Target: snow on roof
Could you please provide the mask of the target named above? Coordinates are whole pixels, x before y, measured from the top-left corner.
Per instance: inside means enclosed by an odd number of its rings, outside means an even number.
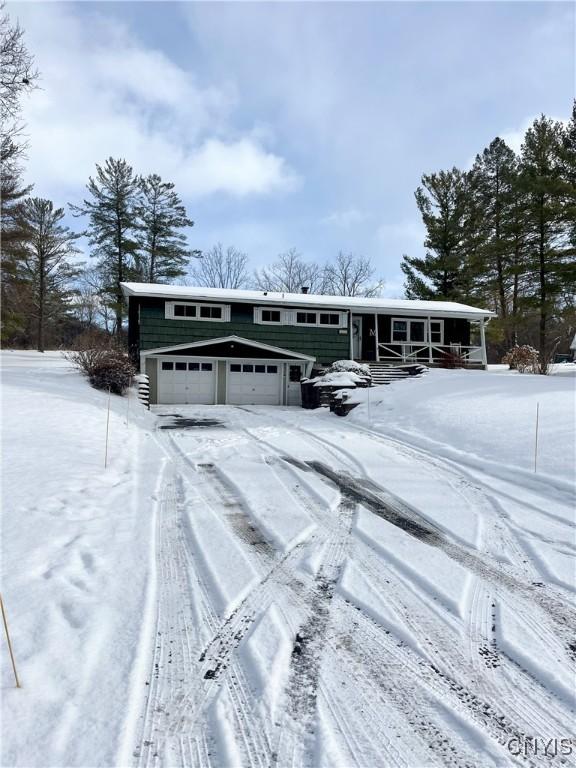
[[[146,283],[122,282],[122,288],[126,296],[142,296],[189,300],[212,300],[288,306],[329,307],[339,309],[394,312],[416,314],[440,313],[455,316],[479,316],[489,317],[495,315],[491,311],[454,302],[380,298],[349,297],[298,293],[280,293],[268,291],[214,288],[155,284]]]

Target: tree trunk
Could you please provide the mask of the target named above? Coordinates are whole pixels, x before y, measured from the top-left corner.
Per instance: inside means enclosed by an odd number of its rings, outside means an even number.
[[[122,334],[123,318],[122,306],[123,296],[120,284],[123,279],[123,264],[122,241],[121,214],[117,206],[116,210],[117,220],[117,237],[118,259],[117,269],[116,296],[116,306],[115,310],[116,318],[116,335],[120,338]]]
[[[539,209],[539,242],[538,246],[539,266],[540,304],[539,337],[540,367],[540,373],[546,373],[547,369],[547,346],[546,341],[547,319],[547,290],[545,254],[546,252],[546,231],[544,213],[544,197],[541,195]]]
[[[39,296],[37,326],[37,351],[44,353],[44,316],[45,294],[45,278],[43,257],[40,257],[39,291]]]

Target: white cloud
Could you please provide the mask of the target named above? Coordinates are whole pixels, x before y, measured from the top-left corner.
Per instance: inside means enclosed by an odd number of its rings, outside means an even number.
[[[321,220],[322,224],[333,226],[344,229],[349,229],[355,225],[365,222],[366,220],[370,218],[370,214],[353,207],[344,210],[332,212]]]
[[[25,104],[24,117],[30,137],[28,172],[39,194],[78,194],[94,170],[95,162],[102,163],[108,156],[123,157],[140,173],[157,172],[167,180],[176,181],[179,192],[186,197],[199,197],[221,192],[235,196],[260,195],[293,189],[299,179],[284,159],[266,148],[264,131],[258,126],[239,135],[230,128],[238,95],[228,82],[200,86],[193,74],[179,67],[163,53],[146,47],[130,35],[127,29],[98,14],[76,16],[73,6],[54,4],[29,7],[19,4],[17,12],[26,31],[27,40],[42,73],[41,91],[36,91]]]

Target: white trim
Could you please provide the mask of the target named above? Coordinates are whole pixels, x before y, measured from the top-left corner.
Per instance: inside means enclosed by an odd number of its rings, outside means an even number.
[[[326,308],[322,309],[297,308],[293,309],[288,309],[278,306],[255,306],[253,313],[253,322],[256,324],[280,326],[279,325],[299,327],[315,327],[332,330],[337,329],[347,328],[347,313],[339,310]],[[273,311],[281,313],[279,321],[262,320],[262,314],[265,311]],[[299,314],[315,315],[315,322],[298,323],[297,316]],[[338,323],[322,323],[320,319],[322,315],[333,315],[338,316]]]
[[[286,355],[285,360],[294,359],[304,360],[312,362],[316,361],[315,357],[255,341],[233,335],[210,339],[205,339],[195,342],[189,342],[170,346],[140,351],[142,357],[161,354],[168,354],[173,351],[185,349],[193,349],[204,346],[231,342],[244,344],[255,348]],[[209,357],[216,357],[212,355]]]
[[[378,318],[378,314],[376,313],[374,314],[375,320],[375,361],[378,362],[379,360],[379,339]]]
[[[230,322],[230,305],[225,304],[201,303],[186,301],[165,301],[165,319],[181,320],[188,321],[213,322]],[[181,306],[194,306],[196,311],[194,316],[175,316],[175,306]],[[217,308],[221,310],[221,318],[210,317],[210,318],[200,316],[200,309],[204,307]]]

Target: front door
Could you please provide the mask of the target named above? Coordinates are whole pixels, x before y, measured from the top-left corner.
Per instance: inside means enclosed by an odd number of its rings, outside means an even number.
[[[353,317],[352,322],[353,344],[353,356],[355,360],[362,360],[362,317]]]

